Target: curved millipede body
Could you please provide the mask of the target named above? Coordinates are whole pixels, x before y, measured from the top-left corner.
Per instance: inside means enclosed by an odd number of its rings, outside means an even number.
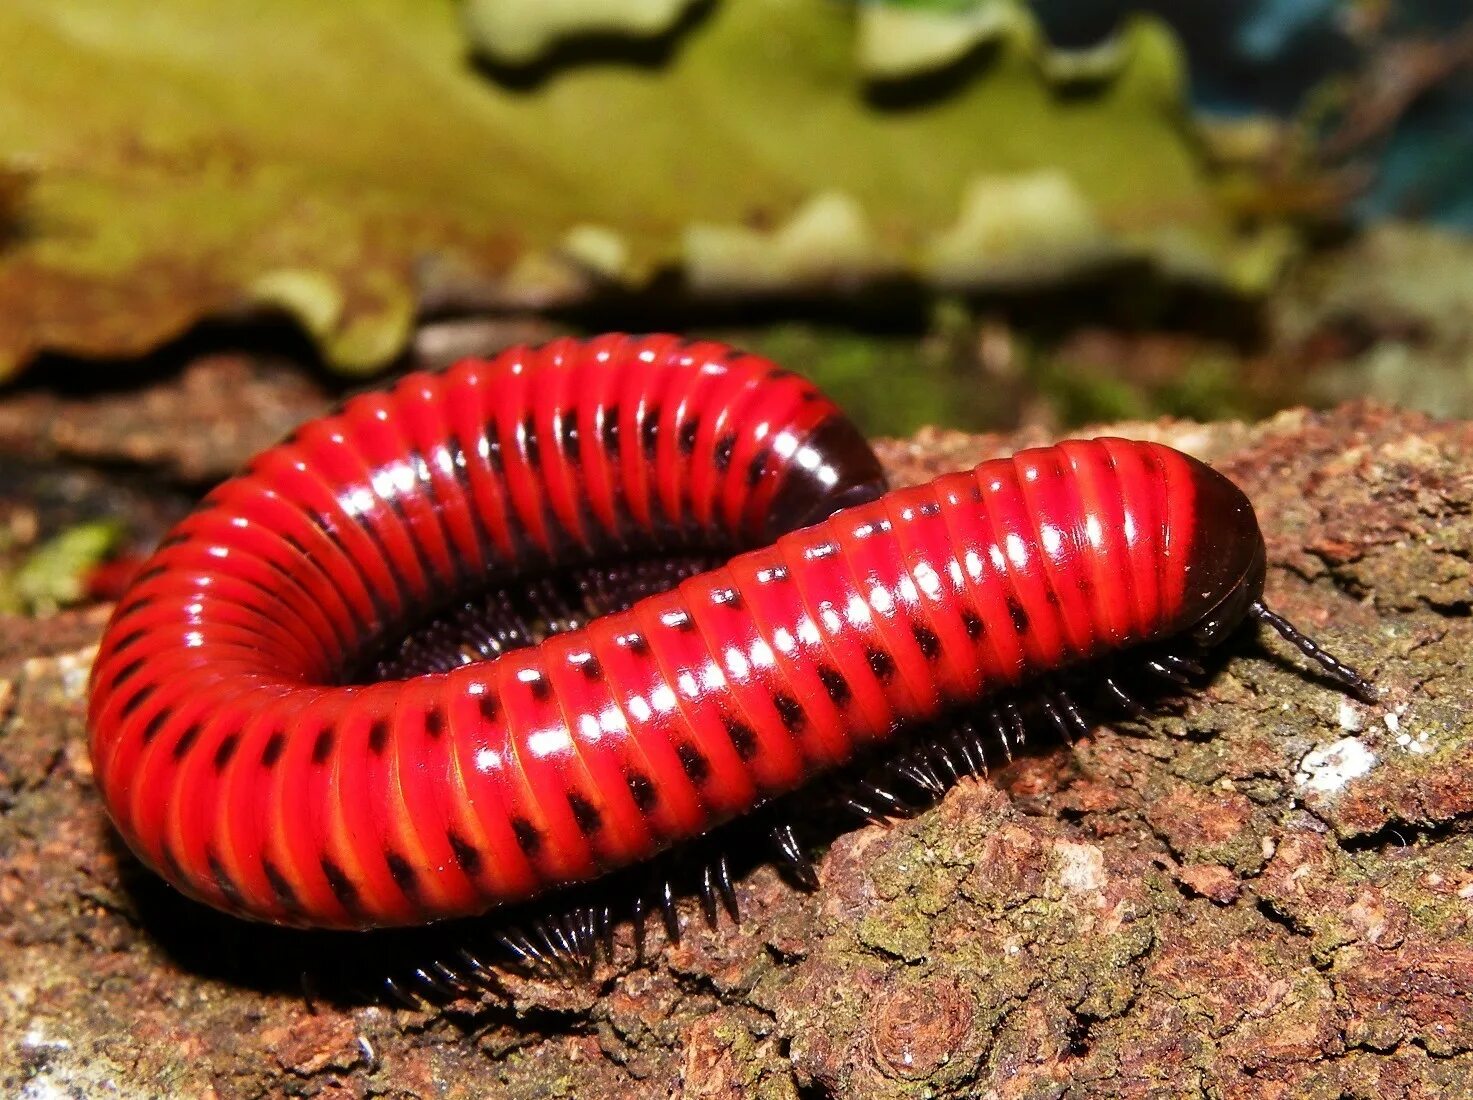
[[[1208,645],[1254,613],[1359,691],[1366,685],[1261,605],[1265,547],[1246,497],[1211,468],[1163,445],[1115,439],[1062,442],[886,494],[879,464],[856,429],[804,379],[718,344],[613,336],[548,344],[409,378],[309,424],[214,491],[167,539],[118,604],[95,663],[89,723],[97,781],[122,836],[145,861],[181,890],[227,911],[277,923],[334,927],[396,926],[479,912],[633,863],[737,816],[925,720],[1026,685],[1041,676],[1180,635]],[[409,678],[358,682],[368,657],[456,593],[607,559],[717,551],[735,557],[630,606],[522,649]]]

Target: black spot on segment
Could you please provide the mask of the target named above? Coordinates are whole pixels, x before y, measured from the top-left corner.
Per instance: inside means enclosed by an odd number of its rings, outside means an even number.
[[[479,712],[486,723],[495,723],[498,719],[500,712],[499,702],[495,696],[488,694],[483,694],[478,697]]]
[[[677,753],[683,769],[687,775],[695,784],[702,784],[709,776],[709,763],[703,754],[692,744],[688,742],[680,742],[677,746]]]
[[[828,665],[820,664],[817,669],[817,673],[825,688],[831,700],[836,706],[843,707],[851,698],[851,689],[842,674],[836,669]]]
[[[694,629],[694,624],[689,614],[683,611],[673,611],[666,614],[662,619],[663,625],[682,632],[688,632]]]
[[[602,418],[600,422],[600,442],[603,449],[610,458],[619,455],[619,409],[617,405],[603,410]]]
[[[579,435],[578,426],[578,414],[576,409],[570,409],[559,416],[557,420],[557,426],[563,452],[572,461],[577,462],[576,447]]]
[[[177,857],[167,840],[161,840],[160,861],[166,877],[176,881],[183,880],[187,878]]]
[[[520,441],[524,457],[529,465],[538,465],[540,461],[539,446],[535,422],[532,414],[528,413],[521,422],[520,429]]]
[[[316,765],[322,765],[327,761],[332,751],[334,743],[334,734],[331,727],[325,727],[318,733],[313,745],[311,757],[312,763]]]
[[[137,629],[116,640],[113,644],[114,654],[126,649],[147,635],[148,631],[144,629]]]
[[[584,678],[592,682],[599,681],[603,675],[602,666],[598,659],[590,654],[579,666]]]
[[[467,876],[473,878],[478,875],[482,865],[482,857],[477,848],[453,830],[447,830],[447,840],[458,865]]]
[[[124,702],[120,708],[119,713],[121,719],[128,719],[145,702],[156,692],[156,684],[146,684]]]
[[[387,745],[389,734],[389,723],[384,718],[373,721],[369,731],[368,744],[371,752],[376,755],[382,755]]]
[[[244,898],[240,889],[230,876],[219,859],[217,853],[210,850],[207,854],[207,862],[212,877],[216,885],[230,906],[237,908],[243,907]]]
[[[142,743],[147,745],[154,739],[166,723],[170,714],[167,709],[162,709],[151,717],[142,730],[141,737]]]
[[[919,506],[919,515],[927,517],[934,517],[940,513],[940,504],[934,501],[927,501]]]
[[[224,737],[217,748],[212,760],[213,769],[217,773],[221,772],[233,756],[239,741],[239,733],[232,732]]]
[[[542,846],[542,839],[541,835],[533,824],[524,818],[518,817],[512,817],[511,824],[517,841],[524,854],[530,858],[535,858]]]
[[[538,672],[528,676],[525,682],[534,700],[541,702],[547,701],[551,695],[551,686],[547,679]]]
[[[712,602],[719,605],[725,605],[734,610],[739,610],[744,606],[744,601],[739,591],[734,588],[728,587],[714,590],[712,594]]]
[[[1028,632],[1030,620],[1026,611],[1016,598],[1009,596],[1006,601],[1008,611],[1015,630],[1020,634]]]
[[[424,715],[424,724],[426,735],[433,739],[437,739],[445,733],[445,713],[437,707],[426,708]]]
[[[642,417],[639,424],[639,429],[642,451],[646,459],[651,459],[655,456],[659,433],[659,410],[647,409],[642,411]]]
[[[343,908],[351,912],[355,912],[361,907],[357,889],[342,869],[332,860],[325,856],[320,859],[320,867],[332,892]]]
[[[143,665],[143,658],[139,657],[136,661],[130,661],[113,674],[112,681],[113,688],[131,679]],[[144,607],[141,599],[133,607]]]
[[[930,629],[919,623],[913,623],[911,628],[913,636],[922,653],[928,661],[934,661],[938,659],[941,653],[941,645],[939,637]]]
[[[286,734],[279,730],[272,733],[263,749],[261,757],[261,764],[265,767],[270,768],[274,766],[280,758],[286,745]]]
[[[408,898],[412,900],[418,896],[419,888],[416,872],[410,863],[399,853],[390,850],[385,852],[385,862],[394,881],[402,893]]]
[[[186,756],[202,732],[200,725],[196,723],[189,726],[175,744],[171,754],[175,761],[180,761]]]
[[[679,451],[683,456],[689,456],[693,453],[698,429],[698,421],[690,420],[682,424],[679,430],[677,439]]]
[[[806,722],[806,717],[801,705],[795,697],[784,692],[774,692],[772,698],[774,705],[785,728],[791,733],[801,730]]]
[[[568,792],[567,799],[572,813],[579,829],[585,836],[591,836],[598,832],[602,826],[602,819],[598,809],[576,792]]]
[[[884,682],[888,682],[895,673],[895,663],[893,658],[885,651],[876,647],[868,647],[866,651],[866,659],[874,675]]]
[[[290,910],[297,910],[300,906],[299,900],[294,889],[289,881],[277,866],[270,860],[262,859],[262,868],[275,897],[282,906]]]
[[[724,728],[739,758],[744,761],[750,761],[756,754],[758,746],[755,732],[749,725],[730,715],[723,715]]]
[[[642,634],[633,633],[622,636],[621,641],[624,646],[637,655],[644,655],[649,653],[649,643]]]
[[[729,467],[736,443],[736,435],[728,434],[717,440],[713,455],[713,462],[719,472],[725,473]]]
[[[658,793],[654,785],[648,777],[642,773],[630,770],[626,774],[625,779],[637,808],[641,813],[647,815],[652,812],[658,802]]]
[[[966,609],[963,613],[963,623],[969,638],[974,641],[980,638],[984,631],[982,619],[974,612]]]
[[[764,450],[758,452],[749,463],[746,473],[746,479],[749,486],[756,486],[761,480],[767,467],[768,452]]]

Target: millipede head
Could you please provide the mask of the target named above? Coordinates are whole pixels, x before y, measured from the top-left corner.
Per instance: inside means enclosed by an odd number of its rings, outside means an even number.
[[[1269,608],[1261,600],[1252,602],[1248,610],[1251,616],[1270,627],[1302,653],[1316,663],[1330,676],[1357,697],[1366,702],[1374,702],[1377,696],[1375,686],[1359,672],[1331,654],[1286,619]]]

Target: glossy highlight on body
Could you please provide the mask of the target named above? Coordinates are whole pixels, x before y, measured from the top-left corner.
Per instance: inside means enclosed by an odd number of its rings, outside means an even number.
[[[924,722],[1058,672],[1183,634],[1211,643],[1261,605],[1263,542],[1246,497],[1209,467],[1165,446],[1114,439],[1064,442],[886,493],[878,461],[848,419],[801,377],[718,344],[615,336],[514,350],[357,398],[256,459],[173,532],[118,605],[95,664],[89,724],[95,768],[107,807],[131,848],[180,889],[224,910],[275,923],[351,928],[409,924],[484,911],[643,860],[793,789]],[[614,557],[697,551],[733,555],[722,565],[534,646],[405,679],[354,680],[364,657],[453,594]]]

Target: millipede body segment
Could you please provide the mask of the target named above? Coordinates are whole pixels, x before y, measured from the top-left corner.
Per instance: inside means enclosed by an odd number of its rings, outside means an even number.
[[[223,910],[275,923],[349,928],[409,924],[479,912],[636,862],[752,809],[921,721],[1130,648],[1182,635],[1210,645],[1251,613],[1263,618],[1264,545],[1249,502],[1229,480],[1166,446],[1116,439],[1064,442],[886,493],[879,464],[855,427],[804,379],[718,344],[612,336],[517,350],[406,379],[307,425],[217,489],[169,536],[118,604],[95,663],[89,721],[95,772],[109,812],[134,852],[178,888]],[[455,594],[607,559],[701,552],[735,556],[660,593],[529,647],[404,679],[360,681],[366,658]],[[1345,681],[1364,684],[1301,636],[1285,634]]]

